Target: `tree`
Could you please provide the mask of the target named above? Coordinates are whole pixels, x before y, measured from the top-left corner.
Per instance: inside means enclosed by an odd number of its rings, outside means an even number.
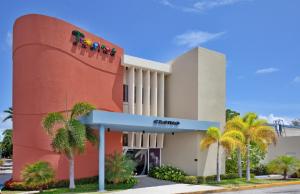
[[[275,159],[271,161],[267,164],[267,168],[268,172],[273,173],[278,173],[283,175],[285,180],[287,179],[288,173],[293,173],[297,171],[300,167],[300,159],[299,161],[296,157],[284,155],[282,156],[280,156]]]
[[[42,161],[38,161],[38,162],[31,164],[25,166],[21,173],[22,178],[26,185],[28,185],[29,187],[38,188],[42,193],[43,186],[53,181],[55,174],[53,169],[49,163],[47,162]]]
[[[228,121],[235,117],[236,116],[240,116],[240,113],[230,109],[226,109],[226,121]]]
[[[10,119],[12,120],[13,118],[13,108],[11,107],[7,108],[9,109],[2,111],[7,114],[9,114],[1,121],[4,122]]]
[[[267,150],[268,146],[272,143],[276,144],[277,138],[276,133],[272,127],[268,126],[267,125],[267,121],[262,119],[258,119],[258,116],[254,113],[248,113],[243,117],[237,116],[230,120],[226,123],[226,129],[225,131],[237,130],[241,131],[244,135],[245,136],[246,158],[246,177],[247,181],[250,181],[250,153],[251,151],[250,146],[251,142],[255,143],[256,145],[260,147],[260,149],[264,151]],[[238,167],[241,168],[241,166]]]
[[[1,145],[2,157],[6,157],[10,158],[12,155],[13,149],[12,136],[13,130],[11,129],[7,129],[1,134],[3,135],[3,139],[1,143]]]
[[[76,154],[80,154],[85,151],[85,147],[86,141],[91,142],[94,146],[98,140],[94,133],[92,129],[88,128],[79,121],[79,117],[83,116],[94,110],[93,106],[87,103],[82,102],[74,105],[70,112],[71,114],[64,115],[58,112],[50,113],[44,118],[42,124],[46,131],[52,139],[52,147],[55,152],[63,154],[68,158],[69,162],[69,189],[75,189],[74,172],[74,158]]]
[[[221,182],[220,175],[220,146],[222,146],[227,153],[231,153],[236,147],[244,141],[244,136],[242,132],[236,130],[232,130],[227,132],[222,133],[220,129],[216,127],[209,127],[207,131],[205,137],[201,140],[200,145],[201,149],[208,149],[212,144],[217,143],[217,153],[216,166],[217,182]]]
[[[106,164],[105,162],[106,169],[105,167],[106,171],[105,173],[107,182],[115,184],[122,183],[123,183],[127,180],[128,180],[132,177],[135,166],[135,165],[134,161],[133,161],[124,155],[116,152],[115,153],[110,155],[106,158]]]

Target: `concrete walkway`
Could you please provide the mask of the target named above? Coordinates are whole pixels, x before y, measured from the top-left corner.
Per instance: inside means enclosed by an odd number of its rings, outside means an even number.
[[[110,192],[108,193],[123,194],[172,194],[189,192],[202,191],[218,189],[222,189],[222,187],[209,186],[203,185],[199,185],[181,184],[168,181],[161,180],[150,178],[152,177],[139,177],[139,183],[131,189],[115,192]]]

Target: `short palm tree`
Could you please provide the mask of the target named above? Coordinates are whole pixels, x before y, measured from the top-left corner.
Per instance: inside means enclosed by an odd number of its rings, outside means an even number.
[[[222,133],[220,129],[216,127],[209,127],[207,131],[205,137],[201,140],[200,145],[201,149],[208,149],[212,144],[217,143],[217,155],[216,166],[217,182],[221,182],[220,173],[220,147],[222,146],[227,153],[231,152],[244,141],[244,138],[243,133],[239,132],[241,131],[233,130]]]
[[[282,156],[280,156],[275,159],[271,161],[267,164],[267,168],[270,173],[278,173],[283,174],[285,180],[287,179],[288,173],[293,173],[300,169],[300,159],[299,161],[296,157],[284,155]]]
[[[52,138],[52,147],[55,152],[63,154],[68,158],[69,162],[69,182],[70,180],[69,186],[70,190],[75,188],[74,173],[74,158],[76,154],[84,153],[85,147],[87,141],[91,142],[93,145],[97,143],[98,140],[92,130],[84,125],[79,121],[79,117],[83,116],[94,110],[93,106],[87,103],[82,102],[74,105],[70,112],[70,116],[67,112],[67,116],[63,114],[58,112],[50,113],[44,118],[42,124],[46,131]]]
[[[246,163],[246,177],[247,181],[250,181],[250,143],[253,142],[257,144],[263,151],[266,151],[269,145],[273,143],[276,144],[277,140],[277,137],[275,131],[272,127],[268,126],[266,120],[260,119],[258,117],[255,113],[248,113],[243,117],[237,116],[230,120],[226,123],[226,131],[236,130],[240,131],[244,134],[245,138],[246,156],[247,160]],[[239,169],[241,169],[241,164],[237,164],[239,165]],[[237,156],[240,157],[242,156]]]
[[[126,156],[120,153],[115,152],[114,154],[110,154],[106,159],[105,164],[106,168],[105,169],[105,174],[107,182],[111,183],[116,184],[124,182],[132,177],[135,166],[135,162]]]
[[[24,169],[22,170],[21,174],[22,178],[27,186],[37,188],[42,192],[43,187],[54,180],[54,178],[55,174],[53,169],[49,163],[42,161],[38,161],[38,162],[31,164],[26,165]]]
[[[9,114],[1,121],[4,122],[10,119],[12,120],[13,118],[13,108],[11,107],[7,108],[9,109],[2,111],[7,114]]]

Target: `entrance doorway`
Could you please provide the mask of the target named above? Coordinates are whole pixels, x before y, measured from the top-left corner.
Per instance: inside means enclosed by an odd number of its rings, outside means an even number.
[[[124,146],[123,150],[123,154],[124,154],[134,161],[136,163],[136,167],[134,172],[135,174],[135,176],[140,176],[147,175],[150,168],[151,169],[153,167],[160,166],[161,164],[161,149],[159,148],[125,148]]]

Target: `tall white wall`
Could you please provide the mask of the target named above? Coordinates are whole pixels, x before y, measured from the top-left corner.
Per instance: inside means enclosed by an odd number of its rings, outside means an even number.
[[[296,158],[300,159],[300,136],[289,136],[285,137],[279,137],[276,145],[270,145],[264,161],[264,163],[270,162],[269,161],[274,159],[279,156],[284,155],[288,155],[298,157]]]
[[[225,56],[222,54],[202,48],[196,48],[180,56],[171,62],[171,69],[172,73],[166,78],[166,87],[165,116],[200,120],[205,121],[215,121],[220,123],[220,127],[223,128],[225,121],[225,90],[226,86],[225,69]],[[188,171],[198,172],[193,174],[204,176],[211,175],[216,173],[216,146],[212,146],[208,151],[201,151],[199,145],[200,141],[204,134],[199,132],[194,134],[197,138],[190,138],[187,143],[179,146],[169,146],[173,144],[168,141],[180,141],[183,135],[177,135],[176,133],[172,139],[166,137],[165,141],[165,145],[162,151],[163,159],[163,163],[171,163],[176,166],[183,169],[188,165],[192,165],[193,170]],[[181,158],[185,157],[188,151],[191,157],[197,156],[196,162],[183,164],[179,161],[175,160],[169,153],[176,153],[176,157]],[[190,149],[191,145],[197,145],[195,149]],[[224,172],[224,162],[221,167]]]

